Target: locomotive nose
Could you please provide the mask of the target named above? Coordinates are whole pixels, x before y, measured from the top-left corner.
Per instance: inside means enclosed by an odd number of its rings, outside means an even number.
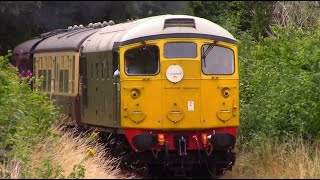
[[[226,149],[234,146],[236,141],[236,137],[235,136],[228,133],[217,133],[208,137],[209,142],[213,145],[215,149],[220,150],[224,150]]]
[[[146,150],[150,149],[159,143],[158,142],[158,141],[156,137],[155,136],[148,133],[143,133],[139,134],[133,137],[132,142],[135,147],[139,150],[142,151],[142,150]]]

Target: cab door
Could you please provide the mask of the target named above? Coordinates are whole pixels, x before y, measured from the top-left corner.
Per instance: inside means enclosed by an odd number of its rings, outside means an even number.
[[[162,120],[161,116],[162,108],[162,96],[161,85],[160,62],[159,54],[160,54],[158,45],[153,44],[143,46],[131,45],[120,49],[120,93],[121,103],[120,101],[121,109],[121,127],[124,128],[153,129],[161,129],[162,125]]]
[[[202,125],[206,127],[211,128],[232,127],[239,126],[239,84],[238,65],[238,61],[237,48],[229,44],[223,43],[222,42],[216,44],[206,43],[201,47],[202,63],[201,87],[202,87],[201,97],[203,101],[202,121]]]

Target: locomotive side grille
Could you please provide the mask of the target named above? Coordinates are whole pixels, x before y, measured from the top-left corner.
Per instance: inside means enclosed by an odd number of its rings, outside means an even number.
[[[196,28],[195,24],[195,20],[191,18],[175,18],[171,19],[166,19],[164,23],[164,29],[170,27],[191,27]]]

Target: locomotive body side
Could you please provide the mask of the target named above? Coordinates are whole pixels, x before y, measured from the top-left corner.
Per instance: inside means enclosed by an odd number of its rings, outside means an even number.
[[[105,51],[103,52],[97,52],[83,53],[81,57],[81,68],[80,72],[81,80],[80,86],[81,86],[80,94],[81,104],[81,117],[82,115],[81,123],[89,126],[93,126],[98,129],[104,129],[104,131],[111,132],[115,130],[119,130],[120,126],[119,118],[118,116],[117,89],[115,77],[113,76],[114,72],[117,67],[117,61],[115,60],[117,56],[115,52],[109,51]]]

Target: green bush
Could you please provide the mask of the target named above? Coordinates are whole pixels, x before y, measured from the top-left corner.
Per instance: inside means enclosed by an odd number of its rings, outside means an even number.
[[[19,79],[17,75],[17,69],[9,66],[9,58],[11,54],[9,53],[8,55],[0,57],[0,139],[0,152],[3,158],[18,159],[22,162],[22,173],[23,177],[28,177],[27,171],[28,165],[28,156],[32,151],[33,148],[36,143],[52,135],[51,130],[53,125],[61,116],[58,109],[51,103],[45,95],[41,95],[36,92],[32,91],[29,84],[30,80],[24,79],[26,78]]]
[[[301,136],[305,138],[318,138],[320,134],[320,68],[320,45],[318,40],[320,39],[320,32],[319,28],[313,33],[300,29],[289,27],[283,28],[273,27],[274,35],[269,37],[261,37],[259,42],[250,41],[250,35],[243,34],[240,38],[239,47],[240,71],[240,87],[241,119],[240,134],[249,141],[254,142],[261,142],[261,137],[282,138],[286,138],[290,136],[296,137]]]

